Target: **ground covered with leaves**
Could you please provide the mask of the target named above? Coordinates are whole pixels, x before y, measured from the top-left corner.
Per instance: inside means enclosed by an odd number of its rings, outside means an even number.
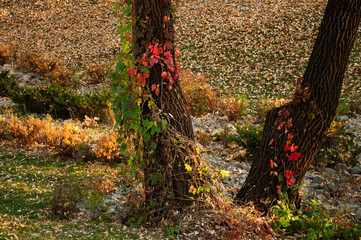
[[[127,166],[106,164],[115,155],[118,162],[116,135],[103,134],[106,130],[98,125],[99,118],[90,118],[53,129],[63,139],[59,143],[42,138],[37,138],[28,134],[35,129],[31,119],[43,119],[42,128],[46,122],[41,114],[9,121],[2,110],[0,117],[0,137],[2,141],[0,148],[0,238],[11,239],[37,239],[41,238],[58,239],[165,239],[169,238],[188,239],[248,239],[315,238],[336,232],[345,236],[359,230],[341,216],[331,219],[320,205],[311,206],[298,216],[292,215],[292,211],[285,206],[280,206],[277,216],[262,217],[252,208],[231,208],[232,204],[228,203],[218,210],[205,210],[198,207],[187,209],[186,215],[175,211],[172,217],[163,220],[160,224],[146,228],[142,225],[137,227],[120,219],[109,218],[108,209],[97,209],[103,198],[124,186]],[[241,161],[245,160],[245,148],[257,145],[261,126],[267,110],[284,102],[291,97],[295,83],[302,76],[312,49],[327,0],[278,1],[248,0],[179,0],[176,15],[177,43],[180,53],[179,62],[184,70],[183,85],[193,114],[198,116],[210,112],[216,112],[229,120],[240,120],[239,126],[251,124],[249,128],[238,129],[238,135],[232,135],[227,127],[220,132],[220,129],[197,131],[197,139],[204,146],[217,144],[217,148],[205,149],[208,155],[224,154],[226,159]],[[40,75],[39,82],[49,78],[56,82],[78,88],[79,93],[89,88],[89,84],[106,83],[106,73],[113,60],[120,53],[120,36],[117,30],[123,20],[119,12],[114,11],[114,0],[42,0],[38,1],[0,0],[0,64],[9,63],[20,67],[19,72],[30,71]],[[338,113],[342,115],[361,113],[361,38],[358,38],[351,56]],[[76,145],[70,145],[84,128],[87,132]],[[71,205],[84,199],[87,210],[79,211],[79,206]],[[314,230],[316,232],[297,232],[298,227]],[[8,100],[0,89],[0,103]],[[348,149],[343,144],[340,148],[350,158]],[[72,151],[66,156],[61,154],[64,148]],[[95,131],[100,145],[87,144],[96,142]],[[91,158],[98,158],[99,164],[92,163]],[[228,149],[240,149],[241,155]],[[333,159],[342,158],[338,152]],[[58,120],[57,125],[63,125],[62,120]],[[38,136],[47,136],[44,131]],[[19,135],[24,128],[26,134]],[[289,227],[290,222],[297,225]],[[64,194],[58,189],[65,189]],[[330,150],[326,146],[324,152]],[[90,215],[96,211],[98,215]]]

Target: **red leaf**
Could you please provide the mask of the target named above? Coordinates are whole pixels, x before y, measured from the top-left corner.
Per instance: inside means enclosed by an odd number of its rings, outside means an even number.
[[[291,149],[291,148],[288,144],[284,146],[284,151],[287,151]]]
[[[151,91],[153,91],[158,87],[154,84],[152,84],[151,89]]]
[[[284,117],[282,118],[287,118],[289,115],[289,111],[286,109],[284,109],[284,110],[280,112],[280,116]]]
[[[155,94],[158,96],[160,92],[160,90],[158,86],[155,91]]]
[[[289,186],[293,186],[295,181],[293,180],[295,179],[291,178],[287,180],[287,185]]]
[[[170,52],[168,51],[164,53],[164,56],[167,58],[171,58],[172,56]]]
[[[128,76],[135,77],[137,72],[137,69],[133,68],[134,69],[130,69],[128,72]]]
[[[285,124],[285,122],[281,122],[279,126],[278,125],[278,130],[282,129]]]
[[[153,55],[150,59],[150,65],[153,66],[154,66],[154,64],[158,63],[159,59],[157,57],[153,57]]]
[[[293,175],[294,177],[294,172],[289,170],[286,170],[285,175],[286,179],[290,179]]]
[[[167,79],[169,76],[170,75],[166,72],[162,72],[161,75],[161,76],[163,79]]]
[[[179,51],[177,46],[175,53],[175,57],[178,57],[179,55]]]
[[[300,153],[296,152],[292,152],[294,153],[291,153],[289,157],[289,161],[295,161],[299,158],[301,157]]]

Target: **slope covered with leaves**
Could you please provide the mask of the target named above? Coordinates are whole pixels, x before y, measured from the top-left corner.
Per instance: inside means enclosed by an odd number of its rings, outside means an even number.
[[[291,94],[295,81],[302,76],[313,46],[327,0],[276,1],[250,0],[231,0],[227,1],[211,0],[180,0],[177,12],[177,43],[181,52],[180,61],[182,68],[210,77],[213,87],[224,90],[225,94],[240,93],[254,100],[265,97],[286,98]],[[58,0],[38,1],[2,0],[0,4],[0,44],[13,44],[18,51],[34,51],[64,60],[68,67],[79,72],[91,63],[108,63],[117,55],[120,45],[120,39],[117,29],[121,17],[115,12],[113,7],[115,0],[72,0],[62,1]],[[360,76],[361,40],[358,40],[354,49],[345,81],[345,88],[347,95],[361,90]]]

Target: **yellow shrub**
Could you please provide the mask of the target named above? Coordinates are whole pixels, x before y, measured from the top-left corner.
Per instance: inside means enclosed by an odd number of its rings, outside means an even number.
[[[0,65],[2,65],[6,63],[7,61],[8,63],[9,58],[11,58],[14,54],[14,47],[8,44],[4,44],[0,45]]]
[[[89,135],[78,126],[68,121],[64,121],[62,125],[57,125],[50,122],[51,118],[49,116],[48,118],[46,126],[43,130],[42,135],[43,140],[50,148],[54,150],[55,154],[66,156],[72,156],[76,154],[79,150],[82,145],[86,145],[89,140]]]
[[[267,112],[272,109],[275,108],[279,107],[285,104],[291,100],[283,99],[272,100],[270,99],[263,99],[259,102],[258,102],[255,109],[258,117],[261,118],[265,118]]]
[[[244,114],[244,111],[248,103],[248,101],[244,99],[239,99],[236,97],[227,97],[217,102],[217,109],[222,116],[228,116],[229,120],[233,121],[238,119],[239,118]]]
[[[101,82],[105,79],[106,69],[103,64],[92,64],[94,65],[90,65],[86,70],[90,78],[90,82],[95,83],[97,83],[96,84]]]
[[[44,77],[48,78],[52,81],[65,85],[70,83],[74,74],[73,72],[69,70],[66,66],[57,59],[56,58],[52,58],[48,56],[43,56],[36,52],[24,52],[20,54],[18,62],[19,65],[32,71]]]
[[[189,105],[191,113],[196,116],[202,115],[209,112],[214,112],[216,105],[216,98],[217,100],[216,94],[211,87],[207,82],[208,81],[204,76],[194,75],[188,71],[184,71],[180,77],[181,81],[181,85],[186,99],[189,101]]]
[[[102,135],[96,140],[94,141],[95,145],[94,149],[93,150],[96,155],[97,158],[105,158],[108,160],[119,158],[119,150],[118,135],[116,132],[112,131],[108,131],[106,134]]]
[[[16,142],[22,145],[29,146],[37,142],[39,130],[43,128],[43,124],[41,120],[36,118],[31,117],[26,119],[19,119],[19,118],[15,116],[11,116],[7,124],[6,125],[6,131],[11,137],[15,139]]]
[[[84,123],[77,122],[70,120],[62,122],[57,122],[49,115],[44,119],[39,119],[32,116],[25,118],[20,118],[9,112],[6,113],[0,116],[0,136],[12,140],[17,144],[20,144],[28,147],[35,143],[41,143],[47,146],[54,151],[54,154],[62,156],[73,156],[79,153],[89,156],[95,157],[104,160],[112,161],[120,158],[119,150],[118,133],[111,130],[105,131],[97,131],[94,127],[100,127],[96,124],[96,120],[88,118]],[[92,140],[93,136],[96,140]],[[95,122],[88,122],[92,120]]]

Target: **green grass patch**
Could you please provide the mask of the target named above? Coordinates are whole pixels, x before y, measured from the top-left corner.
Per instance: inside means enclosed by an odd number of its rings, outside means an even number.
[[[136,235],[124,232],[123,225],[116,223],[100,221],[81,220],[76,218],[71,218],[67,220],[58,220],[51,215],[50,207],[54,189],[57,181],[64,176],[69,176],[83,182],[88,173],[89,167],[86,163],[73,161],[65,162],[57,158],[42,156],[28,156],[21,153],[9,154],[6,149],[0,147],[0,239],[109,239],[137,239]]]

